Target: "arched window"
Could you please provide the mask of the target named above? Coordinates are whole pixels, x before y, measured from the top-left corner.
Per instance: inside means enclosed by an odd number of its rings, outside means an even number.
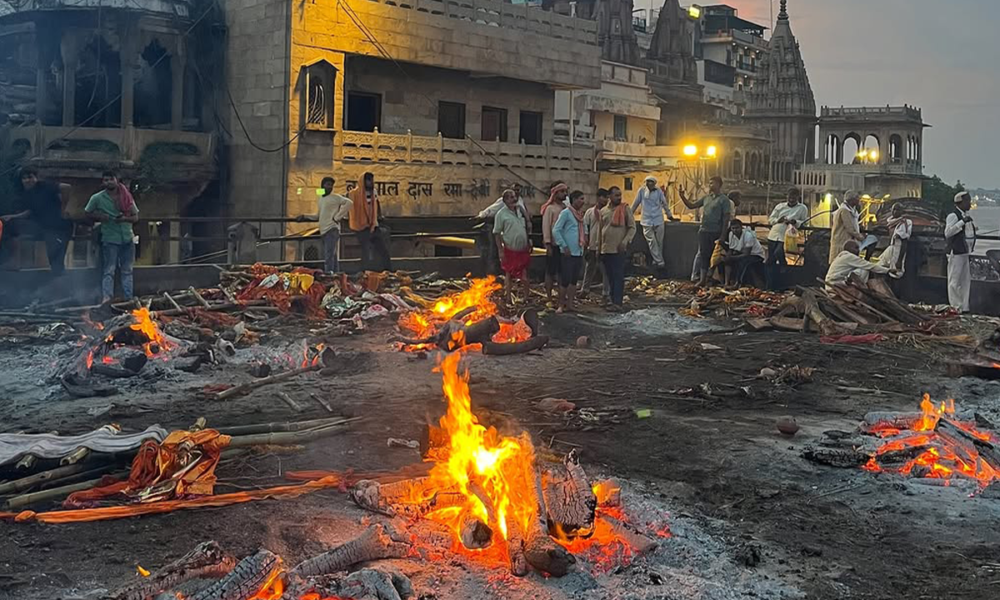
[[[329,62],[323,59],[303,65],[301,79],[302,128],[306,129],[319,130],[332,129],[334,125],[334,86],[337,69]]]
[[[825,144],[825,164],[840,164],[842,160],[841,154],[842,150],[840,138],[835,134],[829,134]]]
[[[849,133],[844,138],[842,147],[841,158],[842,164],[856,164],[860,162],[859,158],[859,154],[862,148],[862,141],[860,136],[855,133]]]
[[[889,158],[891,163],[896,164],[901,163],[905,160],[902,139],[898,134],[892,134],[889,139]]]

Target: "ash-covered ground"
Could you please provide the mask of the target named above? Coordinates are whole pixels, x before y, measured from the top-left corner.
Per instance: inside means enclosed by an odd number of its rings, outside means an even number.
[[[543,325],[554,341],[541,352],[511,357],[467,356],[474,408],[484,421],[529,430],[541,459],[555,459],[576,448],[591,477],[614,477],[625,485],[625,504],[637,522],[665,520],[672,534],[651,554],[607,573],[583,561],[576,572],[562,579],[512,578],[502,564],[490,569],[468,559],[388,561],[412,578],[418,595],[428,598],[661,598],[682,600],[765,598],[995,598],[1000,585],[1000,500],[926,485],[897,476],[819,466],[802,459],[801,450],[830,429],[850,430],[871,410],[914,411],[924,391],[1000,421],[1000,383],[946,378],[938,350],[893,344],[854,347],[822,345],[812,334],[732,331],[738,323],[685,319],[666,309],[652,308],[630,315],[543,316]],[[311,395],[321,396],[342,416],[365,418],[340,434],[309,442],[297,449],[272,448],[220,464],[218,493],[281,484],[286,470],[393,469],[418,462],[419,450],[386,446],[388,437],[417,440],[445,408],[434,361],[391,350],[392,324],[383,321],[363,335],[325,340],[346,357],[335,374],[312,373],[226,401],[204,400],[197,393],[207,385],[248,381],[247,365],[260,360],[296,364],[309,329],[273,337],[240,352],[228,364],[188,374],[152,362],[140,376],[116,382],[122,393],[106,398],[71,399],[51,377],[64,361],[79,356],[73,342],[7,344],[0,347],[0,419],[3,431],[85,432],[114,421],[133,431],[155,424],[184,429],[200,416],[215,427],[324,417],[329,414]],[[0,598],[53,600],[117,587],[135,578],[137,564],[152,570],[184,554],[199,542],[212,539],[241,558],[264,546],[294,563],[361,532],[366,514],[336,490],[296,498],[93,523],[54,525],[0,522]],[[762,368],[816,368],[809,381],[793,384],[757,379]],[[793,415],[802,429],[792,438],[777,433],[775,420]],[[545,412],[539,402],[551,397],[576,404],[568,414]],[[298,414],[276,395],[285,392],[305,409]],[[590,336],[590,348],[575,347],[580,335]]]

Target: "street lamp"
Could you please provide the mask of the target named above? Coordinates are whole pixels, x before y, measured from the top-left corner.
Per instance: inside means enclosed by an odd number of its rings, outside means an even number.
[[[693,144],[688,144],[683,147],[683,154],[688,157],[695,157],[698,153],[698,147]]]

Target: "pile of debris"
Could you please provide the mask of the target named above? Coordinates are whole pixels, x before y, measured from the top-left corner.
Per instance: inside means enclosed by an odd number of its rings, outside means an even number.
[[[899,333],[917,331],[928,334],[933,332],[934,326],[932,317],[917,312],[896,298],[883,279],[873,278],[865,283],[851,277],[847,283],[823,287],[798,287],[796,295],[786,297],[772,316],[765,318],[750,318],[746,321],[754,330],[773,329],[802,332],[816,331],[826,338],[835,339],[852,334],[861,327],[873,332]],[[874,334],[871,341],[877,341]]]
[[[994,427],[980,415],[956,411],[954,399],[935,405],[925,394],[920,412],[902,413],[881,411],[868,413],[856,432],[827,431],[822,441],[805,449],[803,456],[814,462],[837,467],[860,468],[873,473],[889,473],[917,479],[922,483],[937,484],[947,486],[962,483],[971,488],[981,490],[1000,480],[1000,436],[990,430]]]

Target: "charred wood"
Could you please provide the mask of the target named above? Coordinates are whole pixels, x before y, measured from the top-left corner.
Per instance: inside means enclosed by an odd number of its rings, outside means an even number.
[[[261,549],[255,554],[241,560],[227,575],[211,586],[189,597],[189,600],[249,600],[255,597],[258,592],[266,588],[280,573],[282,566],[282,561],[278,556],[267,550]]]
[[[549,336],[537,336],[521,342],[505,343],[496,343],[491,341],[483,342],[483,353],[489,355],[512,355],[525,353],[540,349],[547,345],[549,341]]]
[[[208,541],[200,544],[187,554],[147,577],[105,596],[104,600],[144,600],[161,592],[172,589],[185,582],[194,579],[219,578],[234,569],[235,559],[223,552],[216,541]]]
[[[543,491],[550,531],[557,527],[561,532],[569,534],[577,531],[588,532],[593,528],[597,500],[591,485],[579,462],[575,449],[567,455],[564,461],[567,478],[558,480],[550,476],[543,479]]]
[[[386,528],[379,523],[369,527],[358,537],[317,556],[302,562],[291,571],[300,577],[307,577],[341,571],[360,563],[380,559],[406,557],[412,548],[409,544],[393,540]]]

